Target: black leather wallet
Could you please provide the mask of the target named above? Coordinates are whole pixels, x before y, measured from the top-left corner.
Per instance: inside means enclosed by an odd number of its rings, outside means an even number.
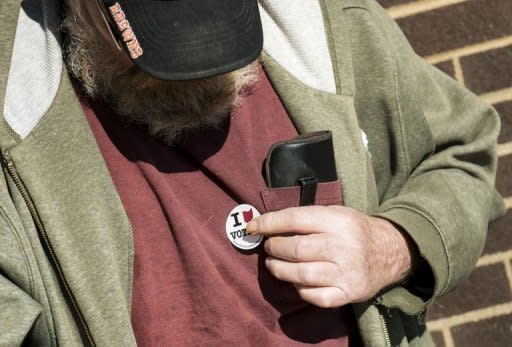
[[[264,169],[267,186],[270,188],[301,186],[301,205],[309,205],[314,204],[316,193],[317,184],[321,182],[331,182],[337,180],[337,176],[331,131],[320,131],[301,135],[291,140],[275,143],[270,149],[266,157]]]

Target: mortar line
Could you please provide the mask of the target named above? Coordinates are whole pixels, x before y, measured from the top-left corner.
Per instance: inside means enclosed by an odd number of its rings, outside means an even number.
[[[496,104],[512,100],[512,87],[490,92],[479,95],[483,100],[490,104]]]
[[[476,266],[481,267],[507,261],[507,260],[512,259],[512,250],[507,250],[509,251],[499,252],[482,256],[478,261]]]
[[[508,197],[503,200],[505,200],[505,204],[507,208],[508,209],[512,209],[512,197]]]
[[[452,59],[455,75],[456,80],[460,82],[463,85],[465,85],[465,80],[463,70],[460,62],[460,58],[458,57],[456,57]]]
[[[512,141],[510,142],[505,143],[501,144],[498,144],[497,151],[497,153],[499,157],[506,156],[512,154]]]
[[[460,3],[466,2],[469,0],[424,0],[420,1],[417,1],[400,5],[390,6],[387,10],[391,16],[395,19],[402,18],[433,10],[436,9],[453,5]]]
[[[450,328],[447,328],[443,329],[443,334],[445,345],[447,347],[455,347],[455,343],[454,342],[452,333]]]
[[[462,57],[479,53],[490,50],[501,48],[512,45],[512,35],[503,37],[482,42],[466,46],[427,56],[424,58],[432,64],[435,64],[458,57]]]
[[[462,325],[468,323],[477,322],[483,320],[512,314],[512,301],[507,303],[498,305],[491,306],[481,309],[471,311],[461,314],[428,322],[427,325],[429,330],[441,330],[447,328],[451,328]]]
[[[505,263],[504,264],[506,273],[508,280],[509,288],[511,296],[512,296],[512,267],[509,259],[503,262]]]

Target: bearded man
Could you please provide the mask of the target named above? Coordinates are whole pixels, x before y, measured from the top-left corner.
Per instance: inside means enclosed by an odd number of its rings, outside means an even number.
[[[470,273],[482,250],[488,223],[504,213],[503,201],[493,188],[499,118],[492,108],[416,56],[394,23],[373,0],[213,0],[182,1],[82,0],[4,0],[0,5],[0,104],[3,110],[0,143],[4,176],[0,183],[0,345],[120,345],[212,345],[431,346],[424,320],[426,308],[439,296],[451,290]],[[308,177],[298,185],[274,188],[261,173],[268,168],[269,152],[281,144],[293,144],[298,135],[328,130],[332,133],[337,177],[322,182]],[[314,206],[301,206],[306,190]],[[323,159],[325,152],[313,153]]]

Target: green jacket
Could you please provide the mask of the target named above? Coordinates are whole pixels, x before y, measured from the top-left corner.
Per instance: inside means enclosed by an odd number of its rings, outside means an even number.
[[[312,89],[299,82],[269,56],[263,58],[264,67],[299,132],[329,129],[333,130],[339,174],[343,182],[345,204],[388,219],[402,226],[416,243],[433,276],[428,298],[417,296],[414,281],[386,291],[370,302],[354,305],[361,336],[367,346],[428,346],[432,343],[424,325],[425,310],[435,298],[451,290],[470,273],[482,250],[489,222],[504,213],[503,202],[493,187],[497,160],[495,150],[500,121],[495,111],[457,83],[416,56],[395,24],[373,0],[322,0],[324,17],[336,77],[337,93],[333,94]],[[130,321],[133,242],[130,224],[63,66],[57,41],[58,11],[51,6],[59,1],[25,1],[20,13],[21,0],[1,0],[0,5],[0,78],[0,146],[3,169],[0,179],[0,346],[13,346],[21,344],[76,346],[85,343],[103,346],[128,346],[136,344]],[[369,154],[360,135],[362,128],[369,138]],[[22,28],[16,23],[29,23]]]

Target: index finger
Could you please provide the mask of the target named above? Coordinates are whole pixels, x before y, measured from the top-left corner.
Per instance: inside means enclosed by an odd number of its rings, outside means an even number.
[[[291,233],[301,234],[322,233],[328,232],[333,229],[332,221],[336,216],[336,210],[332,208],[323,206],[305,206],[303,207],[295,207],[273,212],[267,213],[256,218],[247,224],[247,232],[251,234],[259,234],[269,236],[280,234]]]

